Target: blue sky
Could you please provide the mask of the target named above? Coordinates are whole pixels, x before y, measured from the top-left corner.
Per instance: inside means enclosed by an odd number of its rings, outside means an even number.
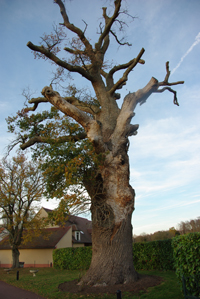
[[[200,216],[200,56],[200,0],[123,0],[124,5],[129,9],[129,13],[136,17],[134,22],[128,23],[125,34],[132,47],[119,47],[113,42],[107,57],[117,63],[124,63],[137,56],[141,48],[145,47],[144,59],[146,65],[138,65],[130,75],[128,83],[122,91],[122,99],[129,91],[133,92],[147,84],[152,76],[163,82],[165,75],[165,62],[169,60],[171,72],[170,82],[184,80],[186,84],[176,86],[180,107],[173,105],[173,95],[167,91],[165,93],[152,95],[145,104],[136,108],[136,114],[132,121],[140,125],[137,135],[131,138],[131,145],[129,150],[130,160],[130,181],[136,192],[136,208],[133,214],[133,220],[134,234],[149,233],[175,226],[182,221],[193,219]],[[24,99],[21,94],[24,88],[29,87],[38,97],[44,86],[49,85],[52,75],[52,65],[45,60],[35,60],[32,53],[26,45],[28,41],[38,44],[43,33],[50,33],[52,29],[52,24],[62,22],[58,6],[50,0],[0,0],[0,26],[1,30],[0,67],[0,89],[1,93],[0,106],[0,157],[4,155],[5,149],[12,137],[7,131],[5,119],[8,115],[13,115],[23,107]],[[96,33],[102,15],[101,6],[108,6],[108,12],[112,10],[111,1],[89,0],[65,1],[71,22],[83,29],[85,25],[82,20],[88,23],[87,34],[91,39],[91,41],[95,41]],[[74,82],[82,86],[86,83],[86,86],[90,87],[87,82],[83,82],[81,77],[76,76]],[[42,203],[46,207],[55,207],[56,203],[54,202]]]

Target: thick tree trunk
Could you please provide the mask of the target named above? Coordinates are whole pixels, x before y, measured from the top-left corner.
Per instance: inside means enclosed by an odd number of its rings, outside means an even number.
[[[130,213],[125,220],[123,220],[119,228],[115,227],[114,229],[106,228],[99,227],[98,225],[93,225],[93,239],[92,237],[93,246],[92,261],[89,269],[85,276],[83,277],[82,282],[90,285],[101,284],[111,285],[116,284],[128,283],[132,281],[136,281],[138,277],[137,273],[134,268],[133,262],[132,245],[132,234],[131,217]],[[106,217],[108,222],[111,220],[110,217]],[[117,231],[115,234],[115,230]]]
[[[97,185],[99,186],[98,195],[92,199],[92,207],[91,205],[93,227],[92,232],[92,243],[93,248],[92,259],[90,267],[86,274],[82,279],[81,283],[93,285],[98,284],[104,284],[109,285],[127,283],[137,280],[138,276],[133,264],[132,243],[132,231],[131,218],[134,207],[134,198],[135,194],[133,189],[129,184],[129,168],[128,157],[126,154],[114,156],[110,153],[107,157],[104,165],[101,169],[101,175],[98,176],[98,180],[102,182]]]
[[[19,268],[19,257],[20,253],[17,247],[15,246],[13,246],[12,249],[12,268]]]

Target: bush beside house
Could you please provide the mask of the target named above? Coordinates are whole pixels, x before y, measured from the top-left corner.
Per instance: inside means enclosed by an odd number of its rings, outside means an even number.
[[[64,226],[47,225],[49,226],[43,229],[42,228],[40,235],[32,238],[32,240],[27,243],[23,244],[23,242],[19,247],[20,257],[20,262],[24,262],[24,267],[50,267],[53,263],[53,251],[54,249],[71,247],[70,248],[78,247],[91,246],[92,244],[91,235],[92,231],[91,226],[91,222],[87,219],[80,217],[71,215],[66,217],[66,221]],[[0,267],[5,267],[7,268],[12,266],[12,256],[11,247],[9,243],[9,237],[8,235],[2,239],[4,240],[0,240]],[[41,208],[41,209],[36,216],[42,218],[48,217],[48,214],[53,211],[49,209]],[[27,231],[24,231],[23,234],[27,233]]]
[[[53,255],[53,259],[54,267],[57,269],[78,270],[87,270],[89,267],[91,262],[92,254],[92,247],[81,247],[77,248],[66,248],[58,249],[54,250]]]

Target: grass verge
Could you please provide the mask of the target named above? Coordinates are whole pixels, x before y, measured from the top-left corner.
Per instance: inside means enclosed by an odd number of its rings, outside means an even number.
[[[58,285],[66,281],[74,280],[78,278],[84,274],[84,272],[77,271],[61,270],[57,270],[53,268],[39,268],[39,272],[37,273],[35,277],[29,272],[30,268],[23,268],[19,270],[19,280],[16,279],[17,275],[17,270],[13,270],[10,274],[6,274],[6,272],[2,269],[0,269],[0,280],[20,288],[31,291],[40,295],[48,299],[63,299],[70,298],[68,299],[91,298],[95,298],[116,299],[116,295],[109,295],[105,294],[101,296],[91,295],[84,296],[79,294],[73,294],[64,293],[58,290]],[[139,271],[139,273],[151,275],[155,275],[163,277],[164,281],[161,285],[148,289],[148,292],[144,293],[141,293],[136,296],[134,296],[128,293],[122,293],[122,299],[170,299],[184,299],[180,289],[175,273],[171,271],[164,272],[158,271]]]

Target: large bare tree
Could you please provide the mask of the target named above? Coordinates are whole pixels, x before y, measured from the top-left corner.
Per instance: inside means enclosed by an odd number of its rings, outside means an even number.
[[[92,45],[86,34],[87,23],[84,31],[71,23],[63,2],[59,0],[53,0],[59,7],[63,22],[60,29],[55,29],[55,35],[44,36],[42,44],[36,45],[29,41],[27,45],[34,52],[36,57],[42,57],[51,61],[57,65],[61,74],[63,69],[71,73],[76,73],[91,83],[96,96],[95,98],[82,101],[75,96],[63,97],[56,91],[54,91],[51,85],[43,88],[42,93],[43,97],[33,98],[28,102],[34,106],[26,109],[26,112],[30,110],[34,111],[40,103],[49,102],[66,116],[76,121],[83,129],[82,134],[62,137],[66,140],[75,141],[87,138],[92,144],[97,155],[101,155],[101,162],[93,174],[93,185],[85,179],[85,186],[91,199],[91,207],[93,228],[92,233],[93,253],[91,265],[82,282],[90,284],[101,283],[111,284],[126,283],[137,280],[138,276],[134,268],[132,256],[132,231],[131,218],[134,210],[135,192],[129,182],[129,159],[128,155],[129,137],[136,135],[139,125],[131,123],[136,105],[145,103],[151,94],[169,91],[173,96],[174,104],[178,105],[176,93],[172,86],[184,83],[183,81],[169,83],[170,70],[168,61],[166,65],[166,76],[162,82],[153,77],[143,88],[125,95],[121,109],[116,101],[121,97],[117,91],[125,85],[131,71],[139,64],[146,63],[142,58],[145,51],[143,47],[136,57],[127,62],[113,66],[108,69],[108,65],[105,60],[105,56],[110,45],[111,34],[119,45],[129,44],[119,40],[114,24],[124,25],[120,20],[122,0],[115,0],[112,15],[108,16],[107,9],[103,6],[103,14],[104,24],[100,24],[96,43]],[[71,58],[61,59],[59,53],[63,35],[65,30],[75,34],[68,46],[64,48],[66,56]],[[49,141],[39,135],[26,138],[20,148],[24,149],[34,144]],[[115,82],[114,75],[119,78]]]

